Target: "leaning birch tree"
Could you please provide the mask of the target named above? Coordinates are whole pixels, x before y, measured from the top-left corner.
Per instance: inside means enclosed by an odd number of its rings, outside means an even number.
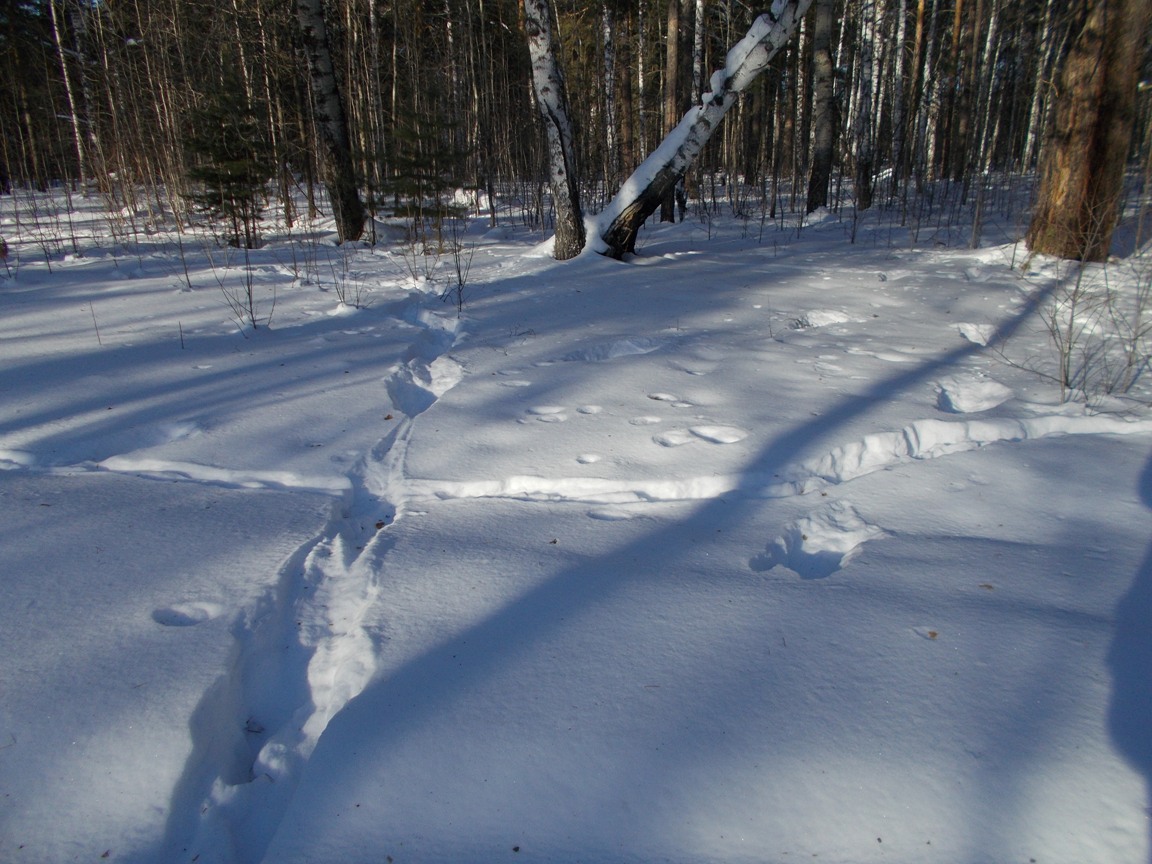
[[[553,36],[551,4],[546,0],[524,0],[525,24],[532,63],[533,83],[537,106],[545,127],[548,142],[550,187],[556,212],[556,230],[553,255],[558,260],[566,260],[577,256],[585,246],[586,237],[579,197],[579,176],[576,163],[576,150],[564,79],[557,57],[556,45]]]
[[[655,150],[632,174],[598,218],[599,251],[614,258],[633,253],[639,228],[684,177],[741,93],[766,69],[774,56],[788,42],[813,0],[774,0],[769,11],[758,16],[746,36],[729,51],[723,68],[713,73],[708,90]]]

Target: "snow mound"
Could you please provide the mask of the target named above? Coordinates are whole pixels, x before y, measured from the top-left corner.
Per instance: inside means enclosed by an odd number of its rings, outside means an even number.
[[[789,524],[781,535],[772,542],[764,553],[752,560],[754,570],[766,570],[781,565],[807,579],[824,578],[839,570],[858,555],[863,543],[886,536],[884,530],[866,522],[848,501],[835,501]]]
[[[961,323],[956,326],[960,335],[968,341],[978,345],[984,346],[989,344],[995,333],[995,326],[987,324]]]
[[[996,407],[1011,399],[1014,394],[1012,390],[999,382],[989,378],[947,378],[937,384],[937,405],[941,410],[952,413],[972,413],[986,411]]]

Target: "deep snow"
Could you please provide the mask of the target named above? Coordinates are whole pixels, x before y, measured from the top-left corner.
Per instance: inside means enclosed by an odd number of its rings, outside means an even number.
[[[440,299],[452,269],[445,257],[430,282],[413,282],[396,245],[338,250],[321,228],[273,232],[248,264],[263,328],[240,333],[221,294],[244,284],[240,255],[165,234],[115,247],[98,212],[75,214],[80,255],[43,239],[19,201],[0,199],[0,232],[12,249],[0,293],[0,571],[8,600],[0,609],[0,860],[17,862],[702,861],[1148,862],[1152,744],[1152,569],[1148,391],[1063,405],[1045,372],[1054,358],[1037,310],[1068,285],[1068,266],[1041,260],[1021,275],[1019,248],[917,245],[890,223],[851,228],[826,213],[804,228],[728,220],[647,228],[635,259],[550,261],[538,235],[474,222],[463,239],[475,249],[461,313]],[[364,295],[366,309],[338,305],[336,289]],[[1114,264],[1107,273],[1113,287],[1140,269]]]

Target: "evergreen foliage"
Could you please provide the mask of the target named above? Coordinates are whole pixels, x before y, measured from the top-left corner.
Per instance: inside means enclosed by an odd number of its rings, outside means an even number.
[[[198,209],[224,224],[227,241],[230,245],[251,249],[260,246],[259,223],[266,201],[268,182],[274,171],[274,155],[266,132],[267,126],[256,111],[248,107],[243,99],[226,91],[207,103],[195,114],[186,140],[189,162],[188,174],[196,189],[188,195]]]

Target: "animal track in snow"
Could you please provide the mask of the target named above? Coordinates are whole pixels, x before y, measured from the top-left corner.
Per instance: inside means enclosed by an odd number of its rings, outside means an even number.
[[[217,617],[223,612],[223,607],[219,604],[207,602],[192,602],[179,604],[154,610],[151,616],[155,622],[164,626],[175,627],[184,627],[197,625]]]
[[[526,413],[538,421],[548,423],[564,422],[568,419],[563,406],[549,405],[540,405],[527,408]]]

